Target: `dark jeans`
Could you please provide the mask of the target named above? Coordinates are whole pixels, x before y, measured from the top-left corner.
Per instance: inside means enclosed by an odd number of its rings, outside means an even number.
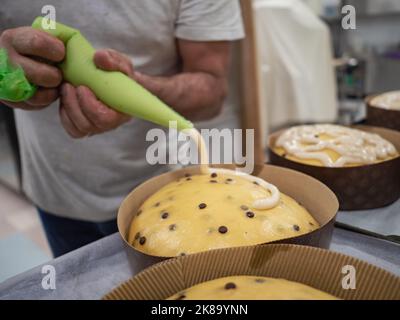
[[[109,222],[96,223],[59,217],[44,211],[38,208],[39,215],[48,241],[54,256],[54,257],[58,257],[102,238],[118,231],[116,220],[108,221]]]

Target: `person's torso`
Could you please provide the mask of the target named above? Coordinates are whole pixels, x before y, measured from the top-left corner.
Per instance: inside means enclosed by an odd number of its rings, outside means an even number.
[[[135,119],[111,132],[89,138],[74,140],[67,135],[60,122],[58,102],[45,109],[37,112],[16,111],[16,116],[22,153],[25,188],[28,194],[44,203],[49,203],[48,209],[59,203],[69,207],[65,198],[74,199],[77,207],[97,202],[99,198],[112,199],[109,209],[116,207],[116,201],[121,201],[123,196],[140,181],[167,169],[165,166],[150,166],[146,161],[146,149],[152,142],[146,142],[146,133],[157,126],[145,121]],[[55,7],[57,21],[71,26],[80,30],[95,48],[112,48],[130,56],[136,70],[149,75],[171,75],[177,73],[180,69],[175,34],[175,24],[179,10],[180,0],[84,0],[51,0],[2,0],[0,8],[0,31],[16,27],[30,25],[36,16],[42,15],[42,6],[51,4]],[[233,113],[229,110],[224,112]]]

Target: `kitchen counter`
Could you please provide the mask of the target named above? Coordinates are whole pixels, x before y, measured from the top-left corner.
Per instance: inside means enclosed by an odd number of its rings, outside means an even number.
[[[127,259],[122,240],[117,233],[47,263],[56,269],[56,290],[46,290],[42,288],[42,279],[47,274],[42,274],[42,265],[6,281],[0,285],[0,299],[100,299],[105,294],[132,276],[132,268]],[[331,250],[356,257],[387,270],[400,276],[400,245],[349,231],[336,228],[332,240]]]
[[[398,201],[386,207],[372,210],[348,211],[349,212],[343,211],[339,212],[336,221],[350,227],[358,229],[362,232],[372,233],[389,238],[393,241],[400,243],[400,198]]]

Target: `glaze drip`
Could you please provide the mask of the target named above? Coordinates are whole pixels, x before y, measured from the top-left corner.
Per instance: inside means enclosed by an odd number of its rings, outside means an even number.
[[[257,199],[253,204],[253,208],[256,209],[264,210],[273,208],[277,206],[280,200],[280,192],[278,188],[262,179],[237,170],[222,169],[210,168],[209,163],[209,158],[207,148],[205,144],[204,140],[198,130],[194,129],[189,129],[184,132],[196,143],[199,155],[200,155],[200,166],[202,174],[210,174],[217,173],[235,175],[239,176],[247,180],[257,183],[264,188],[270,193],[270,197],[265,198],[261,199]]]

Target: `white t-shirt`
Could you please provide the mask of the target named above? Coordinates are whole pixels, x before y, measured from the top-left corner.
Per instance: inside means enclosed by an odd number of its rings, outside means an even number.
[[[110,220],[116,217],[117,210],[124,197],[139,183],[168,169],[166,166],[150,166],[145,159],[146,150],[150,142],[146,143],[145,139],[147,131],[157,126],[150,123],[136,119],[111,132],[85,139],[74,140],[67,135],[60,122],[57,102],[42,111],[32,112],[16,110],[16,118],[22,156],[23,189],[36,205],[47,211],[59,216],[97,222]],[[176,38],[198,41],[237,40],[244,36],[239,4],[237,0],[83,0],[2,0],[0,8],[0,30],[25,25],[30,25],[36,16],[41,15],[41,6],[52,4],[56,9],[56,17],[58,21],[79,29],[96,48],[112,48],[130,56],[137,71],[151,75],[172,75],[179,71],[179,61],[176,43]],[[237,127],[234,107],[226,105],[222,115],[210,122],[212,127]],[[201,127],[208,126],[202,122]]]

